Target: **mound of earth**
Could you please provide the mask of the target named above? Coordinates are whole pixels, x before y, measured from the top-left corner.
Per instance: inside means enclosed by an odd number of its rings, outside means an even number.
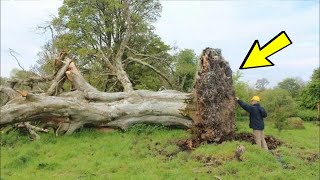
[[[249,143],[255,144],[255,140],[254,139],[253,134],[249,133],[238,133],[240,134],[235,134],[233,138],[233,140],[240,141],[251,142]],[[269,150],[271,150],[275,149],[282,144],[282,142],[274,137],[269,135],[268,135],[264,137],[266,138],[265,139],[267,143]]]
[[[248,142],[252,144],[255,144],[255,140],[254,139],[253,134],[249,133],[240,133],[232,135],[231,135],[219,141],[209,142],[207,143],[217,143],[219,144],[225,141],[241,141]],[[191,150],[201,145],[206,143],[198,143],[200,142],[194,139],[189,139],[187,140],[181,140],[176,143],[181,149],[182,150],[186,151]],[[282,142],[273,136],[267,135],[265,138],[266,141],[268,146],[269,150],[273,150],[277,148],[278,146],[282,145]]]

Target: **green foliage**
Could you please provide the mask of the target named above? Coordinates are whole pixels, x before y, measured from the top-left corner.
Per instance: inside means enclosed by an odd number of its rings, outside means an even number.
[[[139,78],[139,83],[138,83],[134,86],[136,90],[137,89],[144,89],[158,91],[160,89],[161,85],[162,84],[160,80],[157,76],[153,75],[145,75]]]
[[[142,124],[142,123],[140,124],[136,124],[130,127],[127,131],[131,133],[138,134],[151,134],[156,131],[163,130],[167,129],[167,128],[160,124],[159,125],[155,124],[151,125],[147,124]]]
[[[274,124],[276,128],[280,131],[282,131],[286,126],[286,119],[291,116],[287,113],[286,108],[282,107],[280,107],[276,109],[275,110],[273,113],[272,112],[269,119],[270,119],[274,120]]]
[[[320,107],[320,68],[318,68],[314,70],[312,75],[311,80],[303,90],[301,94],[301,99],[300,97],[301,105],[302,106],[309,109],[316,109],[318,104]]]
[[[242,76],[243,78],[243,73],[239,70],[234,73],[233,74],[232,79],[233,77],[233,85],[235,90],[236,96],[240,98],[241,99],[245,100],[249,100],[251,97],[253,93],[253,92],[250,88],[248,83],[243,81],[241,81]]]
[[[9,133],[4,134],[4,132],[5,128],[2,128],[1,131],[1,139],[0,146],[6,146],[12,148],[16,146],[19,146],[23,144],[29,143],[31,141],[29,137],[21,134],[19,131],[12,131]],[[9,128],[11,128],[10,126]]]
[[[196,67],[196,63],[197,61],[195,52],[191,49],[182,49],[184,50],[180,50],[175,56],[175,60],[176,66],[175,65],[176,70],[175,71],[178,75],[182,76],[187,75],[194,75],[195,73]]]
[[[305,121],[314,121],[319,120],[318,117],[318,113],[314,110],[306,109],[302,109],[297,112],[297,116],[304,120]]]
[[[36,76],[38,75],[33,72],[29,71],[25,71],[14,68],[14,69],[11,70],[10,74],[10,78],[15,79],[19,79],[24,80],[22,79],[27,79],[31,76],[32,78],[32,76]]]
[[[288,118],[296,115],[297,107],[297,106],[290,94],[287,90],[281,89],[273,89],[271,90],[266,90],[260,93],[259,95],[261,99],[261,104],[266,110],[268,114],[268,115],[267,119],[270,120],[274,121],[275,125],[280,132],[285,126],[287,117]]]
[[[42,76],[49,76],[54,74],[55,72],[54,57],[57,55],[54,53],[54,49],[53,44],[48,42],[43,46],[41,47],[41,51],[37,53],[38,59],[36,65],[35,65],[32,67],[33,71],[41,75]]]
[[[241,81],[241,77],[243,76],[243,73],[239,70],[234,73],[233,74],[233,86],[235,90],[236,96],[240,98],[239,99],[246,101],[250,99],[251,98],[253,94],[253,90],[249,87],[248,83]],[[241,107],[237,106],[236,112],[236,116],[239,117],[241,117],[246,115],[248,114],[244,111],[243,111]]]
[[[284,81],[279,82],[277,87],[283,89],[287,90],[293,98],[296,98],[300,93],[303,87],[303,83],[301,79],[297,78],[287,78],[283,80]]]
[[[37,90],[35,91],[39,90],[39,88],[45,91],[50,87],[50,82],[41,82],[39,83],[19,83],[15,84],[14,89],[25,90],[30,91]],[[34,70],[26,71],[25,71],[17,69],[12,69],[10,73],[10,79],[18,80],[20,81],[27,80],[31,77],[38,77],[40,76],[33,71]]]
[[[144,133],[150,130],[141,127],[141,133],[131,132],[114,132],[104,133],[84,130],[73,135],[56,137],[52,133],[47,134],[41,133],[40,141],[26,141],[22,139],[15,141],[9,146],[1,144],[1,179],[43,179],[44,176],[48,179],[188,179],[212,179],[213,175],[225,179],[319,179],[319,160],[318,156],[319,146],[319,127],[311,123],[304,123],[305,129],[297,129],[287,130],[280,133],[266,122],[266,133],[281,139],[286,144],[271,153],[261,149],[249,143],[235,141],[225,142],[221,144],[205,144],[190,152],[180,151],[175,142],[180,139],[185,139],[189,137],[189,132],[182,130],[171,130],[159,128],[149,133]],[[244,145],[246,149],[241,162],[234,160],[234,150],[240,144]],[[246,122],[236,122],[240,132],[251,132]],[[282,166],[273,154],[277,154],[282,159],[282,163],[286,165],[286,169]],[[249,170],[258,166],[260,170],[253,173]],[[2,134],[0,139],[9,138],[6,134]]]
[[[178,90],[186,92],[190,91],[193,87],[194,83],[194,79],[196,71],[197,65],[197,57],[194,51],[190,49],[183,49],[174,55],[174,61],[173,61],[175,69],[174,73],[174,77],[176,86],[178,86]]]
[[[101,51],[110,56],[109,60],[112,62],[115,58],[121,43],[126,35],[127,25],[126,21],[128,12],[125,1],[112,0],[96,1],[82,1],[68,0],[63,3],[59,10],[59,16],[51,22],[57,34],[54,40],[53,46],[59,50],[66,49],[77,59],[77,64],[81,71],[85,72],[85,76],[90,82],[94,86],[103,91],[117,91],[121,90],[121,83],[119,83],[115,75],[107,75],[113,72],[103,59],[103,55]],[[146,1],[141,2],[137,0],[133,0],[129,2],[131,22],[131,37],[127,45],[132,50],[126,49],[122,57],[124,68],[130,79],[135,89],[143,88],[156,90],[166,83],[161,80],[155,80],[154,76],[160,78],[153,70],[131,61],[126,58],[131,57],[135,57],[144,61],[152,65],[166,76],[168,72],[168,68],[163,61],[152,57],[156,55],[161,56],[166,62],[169,55],[167,51],[171,48],[164,44],[160,37],[154,34],[152,23],[156,21],[160,14],[162,7],[158,0]],[[147,58],[139,55],[146,54],[151,55]]]
[[[283,111],[283,114],[286,114],[287,117],[290,117],[295,115],[297,110],[297,106],[295,102],[288,91],[283,89],[269,89],[271,90],[266,90],[262,92],[261,92],[257,95],[260,96],[261,102],[260,101],[261,104],[266,110],[268,114],[272,114],[277,111]]]
[[[2,77],[0,75],[0,84],[1,86],[5,85],[8,79],[4,77]]]
[[[292,117],[287,119],[287,123],[286,128],[289,129],[305,129],[304,125],[304,121],[299,117]]]
[[[52,42],[48,43],[43,47],[43,51],[39,53],[39,58],[38,65],[34,68],[42,74],[51,75],[54,68],[52,58],[55,52],[67,51],[76,61],[77,66],[84,75],[87,81],[101,91],[122,91],[122,86],[118,80],[116,75],[107,64],[103,57],[104,55],[109,56],[112,65],[121,43],[126,36],[127,24],[126,20],[127,16],[127,9],[126,1],[112,0],[84,1],[65,0],[59,10],[59,15],[52,20],[50,24],[54,31],[54,37]],[[170,55],[168,52],[171,48],[163,42],[160,37],[155,34],[153,24],[160,15],[162,7],[158,0],[154,0],[141,2],[137,0],[131,0],[129,3],[131,22],[131,36],[124,53],[122,57],[122,64],[124,69],[132,82],[134,89],[146,89],[157,90],[162,86],[168,86],[167,82],[158,76],[159,75],[149,68],[129,60],[128,57],[134,57],[150,64],[165,75],[169,76]],[[150,55],[148,57],[140,55],[144,54]]]

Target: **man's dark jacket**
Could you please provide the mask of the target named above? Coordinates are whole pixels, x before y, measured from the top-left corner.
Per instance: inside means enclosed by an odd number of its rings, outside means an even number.
[[[263,118],[267,117],[267,113],[266,113],[265,109],[258,104],[250,105],[240,100],[238,100],[239,105],[245,110],[250,113],[250,122],[249,127],[253,129],[254,130],[264,130],[264,123]]]

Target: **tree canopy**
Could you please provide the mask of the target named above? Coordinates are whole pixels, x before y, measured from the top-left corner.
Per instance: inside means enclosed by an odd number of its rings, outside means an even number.
[[[50,25],[54,32],[53,41],[44,47],[44,52],[40,54],[43,60],[39,61],[41,67],[48,70],[48,59],[52,60],[49,55],[54,51],[56,52],[67,51],[76,59],[81,71],[88,80],[99,89],[105,91],[121,91],[122,89],[126,91],[134,89],[145,88],[154,90],[162,85],[167,86],[171,86],[168,76],[169,71],[168,66],[170,63],[169,53],[170,47],[163,42],[160,37],[155,34],[153,24],[160,15],[162,7],[158,0],[147,0],[143,1],[129,0],[124,1],[112,0],[79,1],[71,0],[65,0],[59,10],[59,15],[51,21]],[[150,86],[146,86],[151,81],[158,83]],[[160,79],[152,79],[151,76],[160,77]]]
[[[304,84],[302,80],[303,79],[297,78],[287,78],[282,81],[278,83],[277,87],[283,89],[287,90],[290,93],[293,98],[296,98],[298,96],[302,89],[304,85]]]
[[[258,79],[256,82],[255,87],[257,90],[261,90],[261,91],[266,89],[268,84],[271,83],[265,78],[261,78],[263,79]]]
[[[317,107],[320,103],[320,68],[318,68],[314,70],[310,81],[307,85],[303,90],[301,96],[301,105],[306,108],[312,109],[316,109]]]

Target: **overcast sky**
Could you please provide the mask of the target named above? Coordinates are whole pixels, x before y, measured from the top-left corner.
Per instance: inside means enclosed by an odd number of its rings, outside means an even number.
[[[262,46],[282,31],[286,31],[293,44],[275,54],[269,58],[276,66],[243,70],[244,75],[243,79],[253,85],[257,79],[267,78],[273,86],[286,77],[300,77],[304,80],[309,80],[313,70],[319,66],[319,0],[313,1],[273,1],[269,2],[251,1],[162,1],[163,8],[162,16],[155,25],[157,34],[169,45],[177,45],[180,49],[187,48],[194,49],[198,55],[206,47],[220,48],[225,59],[229,61],[233,71],[237,70],[248,52],[253,42],[257,39]],[[62,1],[47,0],[49,1],[1,1],[1,76],[9,76],[12,69],[18,67],[17,63],[10,55],[8,49],[13,49],[21,54],[18,57],[25,68],[35,64],[37,59],[37,53],[45,42],[49,40],[49,36],[39,34],[34,31],[36,26],[44,23],[50,19],[50,15],[57,15],[58,8],[62,5]]]

